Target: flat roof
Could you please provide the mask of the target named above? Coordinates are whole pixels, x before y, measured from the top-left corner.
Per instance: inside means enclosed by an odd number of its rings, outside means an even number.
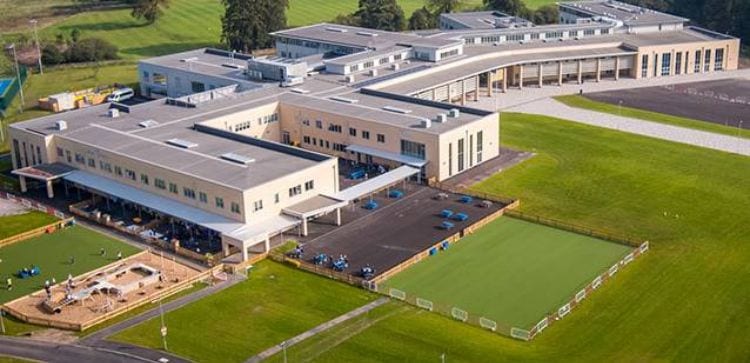
[[[375,192],[394,184],[419,173],[420,169],[411,166],[403,165],[386,173],[371,178],[365,181],[343,190],[332,196],[333,198],[344,201],[350,201]]]
[[[519,26],[523,27],[534,26],[531,21],[518,17],[509,15],[498,11],[477,11],[473,12],[463,12],[445,13],[440,15],[441,18],[445,18],[461,24],[471,29],[486,29],[507,28],[513,26]]]
[[[246,54],[229,52],[211,48],[200,48],[193,50],[145,59],[139,61],[140,64],[153,65],[176,70],[180,70],[210,75],[215,77],[219,77],[243,83],[243,88],[250,86],[261,86],[252,81],[244,74],[244,70],[247,66],[247,61],[251,56]]]
[[[688,21],[689,19],[665,13],[634,5],[612,0],[593,0],[587,1],[562,2],[558,4],[562,8],[568,8],[595,16],[605,17],[621,21],[626,25],[655,25],[665,23],[683,23]]]

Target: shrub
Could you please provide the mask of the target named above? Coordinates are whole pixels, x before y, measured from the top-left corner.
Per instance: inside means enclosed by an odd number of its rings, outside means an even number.
[[[43,64],[53,65],[57,65],[65,62],[66,58],[62,51],[61,52],[57,45],[49,44],[43,47],[41,56]]]
[[[102,39],[96,38],[87,38],[74,43],[69,48],[66,53],[66,58],[68,62],[88,62],[118,59],[117,52],[118,50],[116,46]]]

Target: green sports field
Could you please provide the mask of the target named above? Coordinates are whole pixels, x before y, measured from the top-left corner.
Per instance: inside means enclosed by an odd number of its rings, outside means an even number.
[[[8,246],[0,249],[0,275],[1,279],[0,284],[0,303],[4,303],[33,292],[43,288],[44,281],[53,277],[59,282],[64,280],[69,273],[75,276],[114,262],[117,251],[121,251],[125,257],[140,251],[136,248],[81,226],[74,226],[51,234],[47,234]],[[41,270],[41,275],[28,279],[22,280],[14,276],[18,270],[33,264],[39,266]],[[10,292],[5,287],[6,280],[9,276],[13,276],[13,288]],[[107,251],[107,257],[100,257],[99,252],[102,247]],[[70,256],[75,256],[75,263],[70,265]]]
[[[557,309],[594,278],[619,260],[632,249],[626,246],[508,217],[502,217],[485,226],[476,233],[464,238],[448,250],[415,265],[387,281],[387,285],[442,305],[458,307],[472,314],[495,320],[500,324],[529,329],[548,313]]]

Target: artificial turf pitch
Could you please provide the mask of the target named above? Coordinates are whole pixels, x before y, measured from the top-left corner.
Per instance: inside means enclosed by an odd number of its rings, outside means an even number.
[[[46,234],[1,248],[0,253],[0,303],[5,303],[43,288],[45,280],[55,278],[57,282],[62,282],[70,274],[76,276],[116,261],[117,252],[121,251],[124,257],[137,253],[139,249],[89,229],[79,226],[73,226],[50,234]],[[35,264],[41,268],[41,275],[23,280],[14,276],[18,270]],[[13,280],[13,289],[8,291],[6,287],[6,280],[9,276]],[[107,253],[105,257],[100,256],[100,248],[105,248]],[[71,255],[75,258],[75,262],[71,265],[70,260]]]
[[[457,307],[472,314],[494,320],[502,326],[511,326],[527,329],[533,326],[548,313],[556,310],[593,279],[627,254],[633,248],[509,217],[501,217],[453,245],[449,249],[415,265],[387,281],[386,286],[393,287],[445,307]]]

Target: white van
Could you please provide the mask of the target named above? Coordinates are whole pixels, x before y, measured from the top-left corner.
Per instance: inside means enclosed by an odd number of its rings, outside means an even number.
[[[115,90],[112,94],[111,94],[107,97],[107,101],[110,102],[120,102],[134,97],[135,95],[134,90],[131,88],[123,88]]]

